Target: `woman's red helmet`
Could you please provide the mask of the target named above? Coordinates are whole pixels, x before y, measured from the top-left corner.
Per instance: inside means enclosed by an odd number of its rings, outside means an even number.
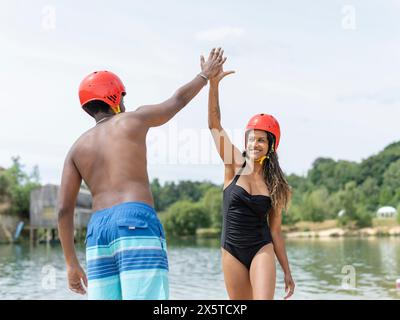
[[[100,100],[108,104],[115,113],[120,113],[120,104],[122,96],[126,94],[125,86],[117,75],[109,71],[97,71],[90,74],[83,79],[79,87],[79,97],[81,105],[82,106],[91,101],[96,100]]]
[[[272,115],[261,113],[263,114],[258,114],[252,117],[249,121],[246,127],[246,133],[251,130],[261,130],[269,132],[274,135],[275,139],[274,151],[275,150],[276,151],[278,147],[280,139],[280,127],[278,122]],[[246,143],[247,145],[247,140]]]

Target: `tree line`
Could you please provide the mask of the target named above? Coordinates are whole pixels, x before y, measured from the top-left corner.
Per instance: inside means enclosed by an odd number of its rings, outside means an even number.
[[[394,206],[400,214],[400,141],[389,145],[382,151],[359,162],[346,161],[320,157],[316,159],[305,176],[293,174],[285,176],[293,190],[292,200],[288,211],[283,213],[283,224],[292,225],[300,221],[320,222],[329,219],[337,219],[341,225],[353,225],[357,227],[370,226],[378,208],[382,206]],[[167,182],[161,185],[158,179],[152,179],[151,184],[151,190],[153,194],[155,209],[159,214],[167,233],[172,236],[193,235],[198,228],[212,228],[220,231],[222,222],[222,186],[206,181],[201,182],[191,181]],[[30,192],[40,185],[39,169],[35,166],[31,173],[27,173],[22,164],[19,157],[13,157],[11,166],[6,169],[0,169],[0,202],[10,204],[6,212],[12,214],[17,214],[23,217],[29,217],[29,206]],[[346,213],[338,218],[338,212],[342,210]]]
[[[321,222],[328,219],[337,219],[339,224],[345,226],[366,227],[372,225],[372,220],[379,208],[383,206],[394,206],[399,213],[397,216],[400,224],[400,141],[389,145],[382,151],[363,160],[359,163],[345,160],[336,160],[321,157],[316,159],[305,176],[293,174],[285,176],[293,191],[291,203],[288,212],[283,212],[282,220],[284,225],[292,225],[301,221]],[[187,235],[194,234],[197,228],[221,228],[222,218],[222,185],[216,185],[209,182],[200,182],[182,181],[178,183],[168,182],[161,186],[158,179],[154,179],[151,183],[156,209],[160,214],[167,233],[174,235]],[[343,210],[344,214],[338,218],[338,213]]]

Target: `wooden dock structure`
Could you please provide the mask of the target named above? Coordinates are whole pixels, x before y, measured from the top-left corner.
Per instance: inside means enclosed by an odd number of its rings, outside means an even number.
[[[47,184],[45,185],[33,190],[30,195],[30,222],[29,226],[30,234],[30,243],[35,244],[42,240],[47,243],[58,240],[58,214],[57,205],[58,201],[59,185]],[[90,218],[92,214],[92,197],[89,191],[85,189],[80,189],[76,203],[74,222],[76,239],[81,239],[83,234],[83,230],[85,230]],[[39,237],[39,232],[41,233],[41,237]]]

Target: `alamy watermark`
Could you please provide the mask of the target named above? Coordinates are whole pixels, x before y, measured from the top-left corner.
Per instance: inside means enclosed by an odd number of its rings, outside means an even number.
[[[156,131],[150,131],[147,138],[147,160],[150,165],[199,165],[220,164],[224,163],[218,153],[218,150],[223,150],[225,164],[233,164],[235,160],[242,162],[242,159],[237,159],[233,156],[235,152],[240,154],[244,151],[245,145],[245,134],[243,129],[227,130],[207,129],[179,128],[175,122],[171,122],[163,128]],[[236,146],[232,141],[241,141]]]
[[[41,23],[43,30],[47,31],[51,31],[56,29],[56,9],[54,6],[50,5],[47,5],[43,7],[41,12],[42,14],[42,18]]]
[[[342,267],[341,273],[345,275],[342,278],[341,288],[345,290],[352,290],[356,289],[356,271],[353,265],[346,265]]]
[[[41,284],[41,288],[45,290],[55,290],[56,288],[56,268],[52,265],[48,264],[43,266],[41,271],[42,273]]]
[[[355,6],[351,5],[344,5],[342,8],[342,18],[341,23],[342,29],[347,30],[355,30],[356,28],[356,11]]]

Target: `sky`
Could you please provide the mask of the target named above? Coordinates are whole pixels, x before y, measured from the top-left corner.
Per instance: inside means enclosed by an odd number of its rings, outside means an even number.
[[[223,126],[240,150],[244,147],[243,129],[250,117],[257,113],[270,113],[278,119],[282,134],[278,152],[281,166],[285,173],[305,175],[317,157],[328,157],[338,160],[360,161],[380,151],[389,144],[400,140],[400,64],[398,59],[400,52],[400,0],[349,0],[313,1],[309,0],[253,1],[112,1],[36,1],[4,0],[0,4],[0,20],[1,60],[0,93],[2,116],[0,127],[0,166],[9,167],[12,156],[19,156],[27,171],[38,165],[42,183],[60,183],[63,161],[73,142],[84,132],[95,125],[94,120],[81,110],[78,97],[78,86],[83,77],[95,70],[111,70],[120,76],[128,90],[124,101],[128,111],[133,111],[141,105],[159,103],[170,97],[178,88],[193,79],[200,71],[200,54],[207,56],[211,48],[222,46],[228,59],[224,69],[237,72],[221,81],[220,102]],[[208,88],[204,88],[192,101],[167,124],[150,130],[148,138],[148,170],[150,179],[157,178],[162,182],[184,180],[210,181],[220,184],[223,180],[223,166],[217,154],[207,127],[207,100]]]

